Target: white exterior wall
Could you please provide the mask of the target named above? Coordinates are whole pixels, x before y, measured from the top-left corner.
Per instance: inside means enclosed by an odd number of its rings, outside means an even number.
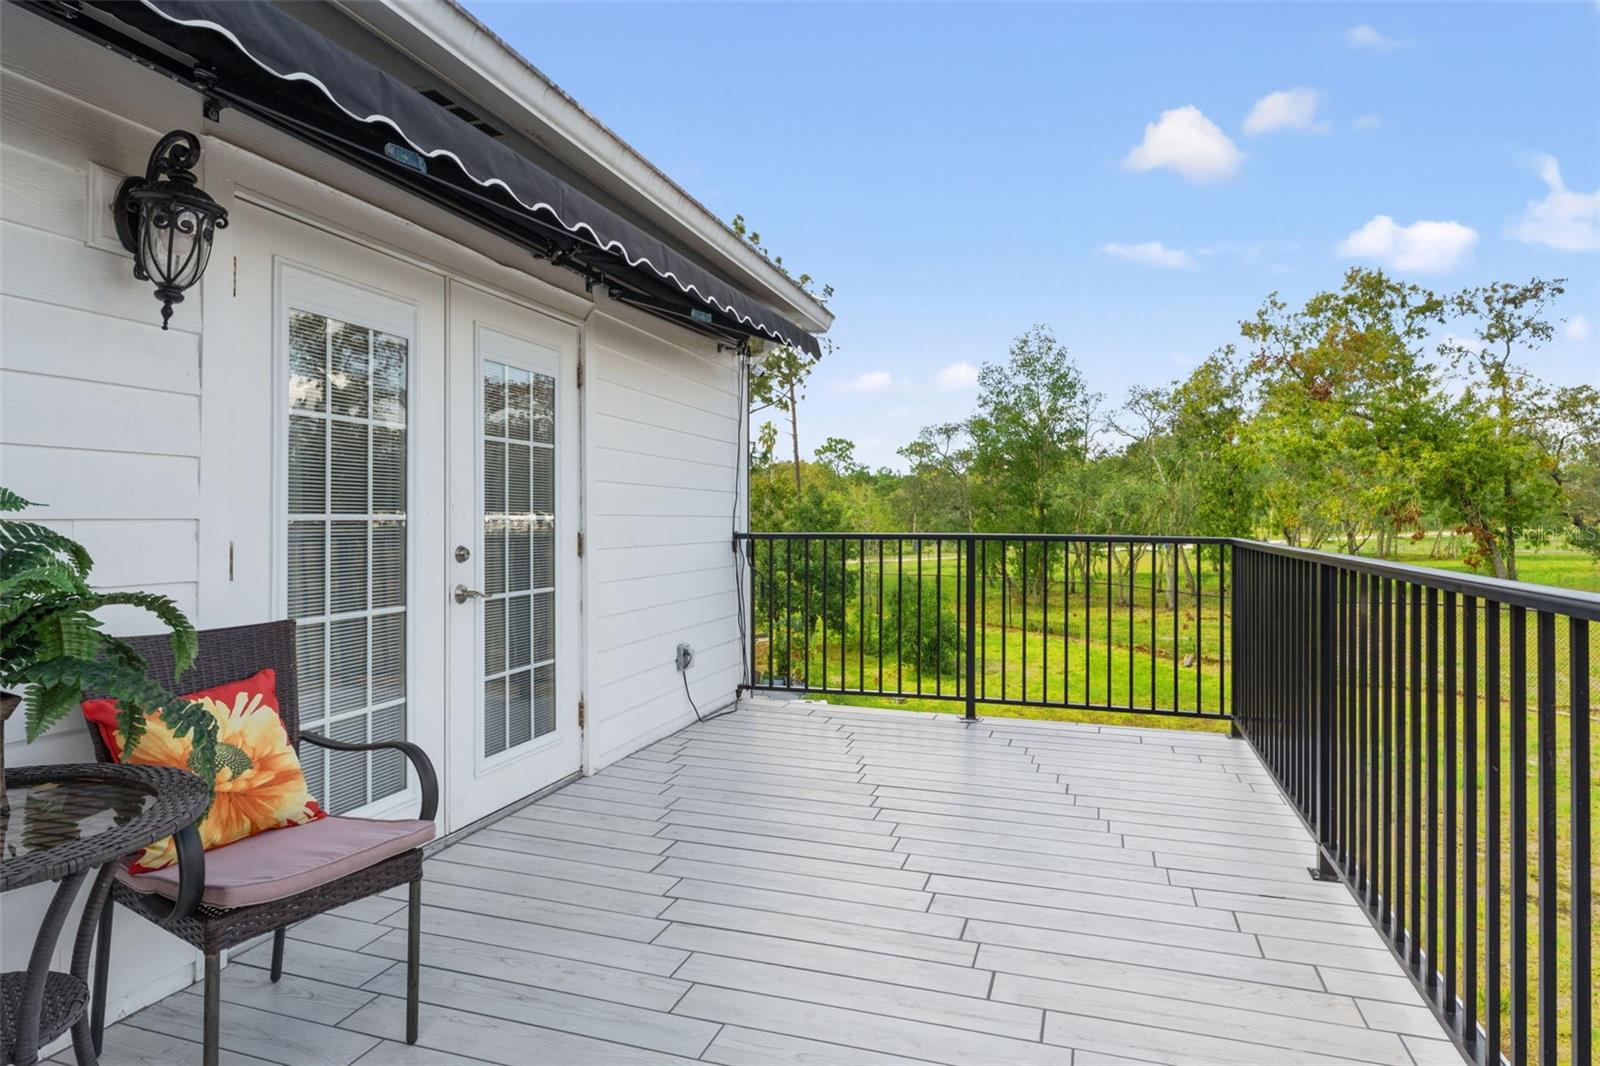
[[[7,9],[0,16],[4,51],[0,74],[0,483],[49,506],[29,514],[83,542],[94,558],[98,586],[164,592],[198,620],[201,500],[201,331],[204,307],[198,293],[181,305],[168,332],[159,329],[159,308],[148,285],[131,278],[131,258],[106,237],[110,221],[107,174],[139,173],[159,135],[196,117],[187,94],[161,79],[141,79],[141,121],[90,105],[47,81],[22,46],[37,33],[37,17]],[[125,912],[116,924],[110,999],[113,1018],[191,982],[199,955],[172,936]],[[26,746],[21,711],[5,726],[6,764],[93,761],[82,719],[72,715],[39,741]],[[0,909],[0,969],[22,969],[53,886],[43,885],[7,894]],[[108,617],[112,632],[148,632],[150,618],[132,611]],[[65,970],[76,911],[53,964]]]
[[[666,326],[632,309],[607,300],[591,316],[586,334],[585,424],[588,648],[588,759],[591,772],[695,720],[673,662],[677,643],[688,642],[697,653],[688,684],[702,715],[728,705],[743,675],[735,561],[731,543],[737,506],[739,528],[744,528],[743,463],[744,449],[737,358],[696,334]]]
[[[142,173],[150,148],[167,129],[185,128],[228,139],[256,137],[259,129],[228,111],[220,128],[202,124],[195,94],[20,11],[0,4],[0,360],[0,483],[50,506],[33,514],[84,542],[95,558],[97,584],[167,593],[202,627],[269,618],[258,574],[227,585],[227,544],[236,537],[258,536],[262,516],[250,510],[270,489],[231,484],[227,457],[204,450],[243,445],[209,420],[229,418],[229,351],[208,366],[201,341],[230,310],[228,232],[222,233],[206,282],[177,308],[168,333],[159,329],[159,306],[109,232],[109,201],[119,175]],[[574,276],[548,271],[531,278],[528,257],[405,195],[286,142],[271,158],[356,197],[338,210],[339,192],[307,208],[443,274],[471,278],[581,322],[587,384],[581,400],[584,529],[582,662],[588,721],[583,769],[591,772],[694,720],[671,660],[680,640],[695,646],[690,686],[703,714],[730,703],[742,669],[732,532],[736,503],[743,528],[743,493],[734,491],[744,452],[736,357],[711,340],[602,297],[591,305]],[[175,938],[123,911],[116,924],[108,1017],[120,1018],[197,978],[198,956]],[[8,765],[92,759],[83,724],[72,717],[34,745],[24,744],[20,712],[4,731]],[[6,895],[0,921],[0,969],[21,969],[51,889],[38,887]],[[150,618],[132,611],[107,618],[112,632],[148,632]],[[203,166],[200,183],[229,203],[238,175],[209,179]],[[294,208],[295,178],[275,183],[265,194]],[[74,915],[54,963],[65,969]]]

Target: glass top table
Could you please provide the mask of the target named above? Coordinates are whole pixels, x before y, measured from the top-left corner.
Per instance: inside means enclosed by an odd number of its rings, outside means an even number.
[[[192,774],[172,768],[99,764],[67,764],[6,769],[6,809],[0,817],[0,892],[45,882],[59,883],[42,922],[26,970],[0,974],[0,1059],[28,1066],[37,1060],[37,1048],[77,1025],[73,1041],[80,1063],[94,1061],[84,1021],[89,999],[86,975],[95,926],[109,886],[112,862],[193,825],[204,813],[211,799],[204,782]],[[81,920],[69,973],[51,972],[48,967],[72,903],[90,869],[101,869]]]

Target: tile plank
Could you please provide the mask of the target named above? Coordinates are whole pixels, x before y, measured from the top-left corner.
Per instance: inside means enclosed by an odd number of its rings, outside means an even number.
[[[423,1002],[516,1022],[690,1058],[698,1057],[707,1047],[718,1029],[714,1025],[662,1012],[569,993],[429,967],[422,968],[419,994]],[[368,984],[369,990],[401,998],[405,996],[405,975],[396,967]]]
[[[672,925],[656,943],[690,952],[791,966],[804,969],[969,996],[985,996],[990,982],[990,974],[970,967],[913,959],[851,948],[816,944],[773,936],[687,925]]]
[[[827,1032],[838,1042],[868,1050],[959,1066],[1004,1063],[1062,1066],[1062,1051],[1033,1041],[1016,1040],[929,1023],[697,984],[686,996],[674,1012],[733,1025],[803,1036]]]
[[[463,1048],[472,1048],[473,1057],[504,1066],[528,1066],[530,1061],[577,1066],[689,1066],[697,1060],[549,1029],[426,1002],[419,1009],[419,1045],[451,1054]],[[393,1041],[404,1040],[404,1000],[382,995],[343,1023],[346,1029]]]
[[[528,950],[423,933],[421,960],[427,966],[658,1010],[669,1010],[689,987],[681,981],[581,960],[565,959]],[[365,948],[367,953],[401,962],[407,957],[405,931],[396,930]]]

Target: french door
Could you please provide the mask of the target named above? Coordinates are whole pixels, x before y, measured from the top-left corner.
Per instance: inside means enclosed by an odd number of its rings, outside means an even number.
[[[449,283],[447,457],[449,553],[448,621],[447,830],[455,830],[580,769],[581,748],[578,718],[578,480],[577,329],[573,326],[460,283]]]

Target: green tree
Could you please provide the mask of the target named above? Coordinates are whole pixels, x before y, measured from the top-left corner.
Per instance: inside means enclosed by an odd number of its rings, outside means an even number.
[[[1347,552],[1358,552],[1373,533],[1378,534],[1380,554],[1390,554],[1396,536],[1420,528],[1425,474],[1434,446],[1436,414],[1441,402],[1436,369],[1422,357],[1429,334],[1443,319],[1444,301],[1426,289],[1392,279],[1379,270],[1352,268],[1338,291],[1317,293],[1292,312],[1274,293],[1252,319],[1241,323],[1241,334],[1254,345],[1248,365],[1259,405],[1246,434],[1269,475],[1264,488],[1270,519],[1291,543],[1317,543],[1334,532]]]
[[[1497,577],[1516,579],[1518,540],[1539,536],[1561,522],[1561,490],[1548,469],[1548,454],[1539,439],[1551,400],[1544,386],[1516,360],[1550,340],[1555,330],[1547,317],[1549,305],[1564,292],[1565,279],[1532,279],[1526,283],[1496,282],[1462,291],[1450,298],[1452,337],[1440,346],[1440,353],[1467,374],[1467,385],[1455,409],[1460,424],[1435,481],[1440,499],[1473,539],[1475,555],[1489,561]]]
[[[1048,326],[1036,326],[1015,340],[1004,364],[985,364],[979,375],[978,409],[970,423],[979,512],[990,527],[1019,532],[1057,531],[1058,490],[1073,469],[1087,460],[1089,424],[1099,398],[1089,391],[1076,364]]]

